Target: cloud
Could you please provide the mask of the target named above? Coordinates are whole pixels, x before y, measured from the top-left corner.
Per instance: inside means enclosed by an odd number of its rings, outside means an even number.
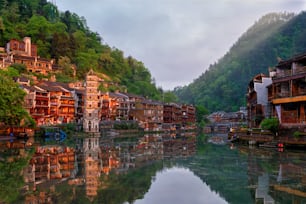
[[[213,1],[205,0],[156,0],[152,1],[136,0],[92,0],[89,2],[78,0],[65,0],[56,2],[61,11],[69,10],[85,17],[91,30],[98,32],[107,44],[118,48],[124,51],[125,55],[130,55],[144,63],[156,80],[157,85],[161,86],[165,89],[171,89],[176,86],[185,85],[189,83],[203,73],[208,66],[220,59],[247,29],[257,20],[262,16],[270,12],[274,12],[291,11],[298,12],[305,7],[304,0],[217,0]]]

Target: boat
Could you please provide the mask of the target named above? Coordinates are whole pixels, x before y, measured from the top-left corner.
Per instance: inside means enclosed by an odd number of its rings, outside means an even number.
[[[279,143],[277,142],[267,142],[265,143],[259,144],[259,147],[268,148],[279,148]]]
[[[66,133],[58,127],[53,127],[54,126],[50,127],[41,127],[42,132],[42,136],[43,136],[46,142],[53,141],[63,142],[67,137]]]

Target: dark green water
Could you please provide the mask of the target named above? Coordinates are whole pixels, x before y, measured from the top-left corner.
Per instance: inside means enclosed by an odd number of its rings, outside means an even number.
[[[160,203],[171,204],[234,203],[291,203],[298,204],[306,203],[306,161],[305,150],[287,150],[280,152],[275,149],[265,149],[253,147],[225,144],[221,145],[209,143],[204,140],[199,140],[193,135],[147,135],[143,137],[113,138],[107,137],[76,139],[74,146],[75,150],[61,147],[57,144],[41,144],[32,140],[25,143],[21,141],[0,141],[1,146],[0,159],[0,202],[9,203],[104,203],[108,204],[117,203],[153,204]]]

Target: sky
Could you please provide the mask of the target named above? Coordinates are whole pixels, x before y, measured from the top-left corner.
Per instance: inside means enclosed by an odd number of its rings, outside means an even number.
[[[182,0],[90,0],[86,1],[82,0],[53,0],[52,2],[56,4],[59,10],[63,12],[67,10],[85,18],[91,31],[99,33],[103,40],[103,43],[111,47],[115,47],[123,51],[125,56],[131,56],[136,59],[143,62],[145,66],[150,72],[155,81],[156,85],[166,90],[171,90],[175,87],[187,85],[200,76],[210,65],[215,63],[224,56],[243,33],[264,15],[273,12],[293,12],[297,14],[306,9],[306,0],[300,0]]]

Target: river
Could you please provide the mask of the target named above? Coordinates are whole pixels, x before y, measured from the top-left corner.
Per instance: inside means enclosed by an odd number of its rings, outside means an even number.
[[[158,203],[173,204],[197,204],[208,203],[219,204],[230,203],[235,204],[256,203],[306,203],[306,161],[305,150],[290,150],[278,151],[278,149],[269,149],[218,142],[207,142],[215,140],[192,134],[180,135],[154,135],[119,137],[91,137],[75,139],[68,147],[54,143],[45,143],[31,137],[29,141],[0,141],[1,148],[0,155],[0,202],[9,203],[103,203],[110,204],[115,203],[154,204]]]

